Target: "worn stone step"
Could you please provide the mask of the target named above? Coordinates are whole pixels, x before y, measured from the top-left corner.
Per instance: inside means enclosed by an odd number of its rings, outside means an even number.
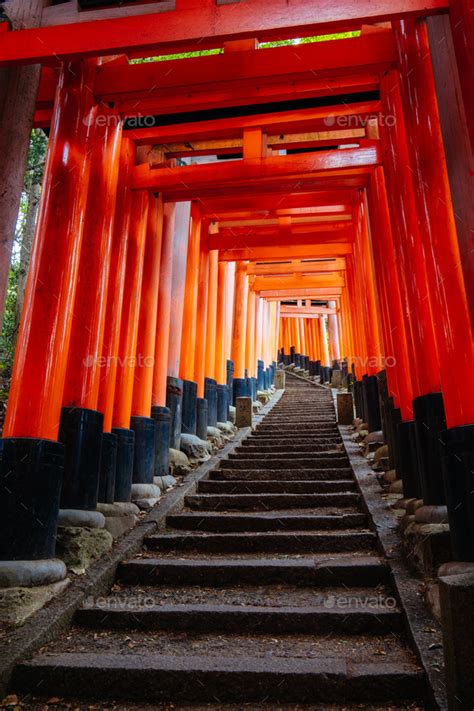
[[[353,558],[328,559],[321,556],[317,558],[305,559],[278,559],[258,558],[236,559],[229,558],[207,559],[169,559],[151,558],[134,560],[121,564],[118,569],[117,579],[123,583],[149,585],[201,585],[225,587],[231,585],[249,585],[262,584],[269,585],[288,584],[294,586],[338,586],[342,585],[366,587],[379,585],[387,580],[389,573],[388,566],[376,556],[369,556]]]
[[[236,509],[269,510],[273,508],[286,509],[291,508],[319,506],[353,506],[359,503],[360,495],[352,492],[345,492],[341,493],[313,494],[223,494],[198,494],[185,497],[185,505],[194,510],[213,510]]]
[[[353,551],[370,551],[375,545],[376,539],[375,534],[369,531],[345,531],[317,533],[303,531],[291,532],[277,532],[273,531],[268,533],[252,532],[232,533],[161,533],[150,536],[146,540],[146,546],[151,550],[174,551],[193,551],[205,553],[235,553],[239,552],[254,553],[292,553],[296,555],[300,553],[333,553]]]
[[[329,432],[333,433],[337,433],[337,428],[334,422],[325,420],[315,423],[308,424],[299,422],[292,424],[284,420],[279,424],[266,423],[264,419],[262,423],[258,425],[253,432],[258,433],[270,432],[274,434],[281,432],[288,434],[294,432],[301,435],[303,433],[325,433]]]
[[[267,512],[261,514],[198,512],[189,512],[185,513],[172,514],[167,517],[167,526],[179,530],[194,530],[214,532],[275,531],[285,531],[339,530],[346,528],[353,528],[366,525],[367,517],[364,513],[345,513],[325,515],[317,514],[295,514]]]
[[[75,613],[74,624],[95,629],[120,629],[167,630],[189,632],[216,632],[254,634],[317,634],[325,632],[351,634],[382,634],[402,631],[403,621],[399,609],[375,602],[371,605],[361,605],[357,599],[341,607],[333,607],[330,597],[324,606],[265,608],[261,606],[240,606],[221,604],[172,604],[139,606],[140,596],[135,605],[133,598],[128,598],[123,606],[112,598],[101,599],[101,604],[80,609]]]
[[[292,457],[283,457],[280,459],[272,459],[271,464],[271,470],[289,469],[294,470],[310,470],[328,468],[334,469],[339,468],[347,468],[349,463],[347,456],[341,456],[332,458],[322,457],[306,457],[302,458]],[[250,458],[248,459],[230,459],[222,460],[220,466],[225,469],[253,469],[258,461]]]
[[[326,493],[347,492],[356,490],[356,484],[354,479],[330,481],[307,481],[287,480],[247,481],[243,480],[225,481],[219,481],[207,479],[199,482],[197,486],[198,493],[228,494],[255,493]]]
[[[314,443],[310,442],[302,444],[288,442],[284,444],[268,443],[263,443],[244,440],[241,445],[237,448],[237,452],[242,454],[254,452],[271,453],[277,454],[286,453],[291,454],[292,456],[304,453],[319,454],[327,452],[339,452],[339,454],[344,451],[342,443],[331,442],[327,443]]]
[[[402,662],[360,662],[337,657],[324,659],[232,657],[211,657],[206,655],[180,656],[124,654],[65,653],[40,656],[16,666],[13,677],[13,687],[23,692],[48,694],[87,697],[93,689],[99,689],[101,698],[185,702],[205,702],[219,699],[219,703],[269,700],[298,702],[327,701],[385,701],[395,699],[415,698],[423,699],[426,693],[423,673],[415,665]]]
[[[274,470],[248,467],[247,469],[231,468],[227,467],[210,472],[209,477],[212,480],[288,480],[309,480],[313,481],[330,480],[339,480],[348,478],[352,476],[352,470],[348,467],[343,467],[335,469],[331,468],[313,469],[284,469]]]
[[[253,459],[260,459],[263,461],[290,461],[310,458],[318,461],[321,459],[341,459],[343,456],[341,450],[335,451],[317,452],[301,452],[297,450],[293,451],[276,452],[270,450],[264,451],[257,449],[253,450],[248,448],[242,448],[241,450],[228,455],[228,460]]]

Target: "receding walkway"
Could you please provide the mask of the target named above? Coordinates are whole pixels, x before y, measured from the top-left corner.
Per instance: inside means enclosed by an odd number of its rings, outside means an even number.
[[[76,614],[74,629],[15,670],[14,691],[31,696],[128,700],[145,709],[147,703],[173,701],[179,708],[189,703],[208,703],[217,709],[233,703],[250,703],[249,708],[277,708],[275,704],[363,704],[357,708],[386,708],[394,701],[398,708],[410,708],[425,697],[425,679],[403,634],[404,619],[390,588],[387,566],[377,552],[376,535],[370,528],[335,421],[330,392],[288,376],[286,392],[249,438],[198,486],[197,494],[187,497],[184,510],[167,517],[167,529],[148,538],[142,555],[122,565],[110,597],[97,599]]]

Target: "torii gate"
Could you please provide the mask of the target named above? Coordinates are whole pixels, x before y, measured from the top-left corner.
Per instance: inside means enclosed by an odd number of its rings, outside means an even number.
[[[95,508],[100,477],[113,476],[116,501],[130,499],[132,483],[151,484],[157,461],[165,468],[171,416],[173,443],[184,426],[191,432],[207,402],[209,425],[228,412],[228,400],[271,378],[277,354],[281,296],[322,299],[341,315],[340,342],[360,389],[374,383],[389,355],[395,363],[385,369],[391,400],[385,413],[398,437],[402,471],[408,482],[417,480],[426,505],[444,502],[443,476],[451,495],[458,497],[472,453],[474,406],[470,224],[468,161],[472,156],[471,110],[474,65],[463,37],[473,37],[473,16],[464,0],[406,0],[373,2],[349,0],[331,6],[318,0],[225,2],[177,0],[176,6],[158,3],[80,12],[74,2],[42,8],[31,29],[12,29],[3,22],[0,33],[0,65],[20,78],[36,62],[42,66],[36,107],[30,97],[16,113],[23,132],[16,142],[6,129],[0,136],[23,154],[30,124],[50,128],[48,159],[3,437],[0,558],[26,562],[52,558],[59,505],[85,511]],[[456,556],[472,560],[474,544],[461,533],[474,528],[464,493],[460,506],[448,505]],[[341,28],[357,31],[359,36],[307,45],[259,49],[259,41],[308,36]],[[456,103],[441,79],[439,34],[448,32],[447,52],[454,71],[461,66]],[[130,65],[131,58],[193,49],[225,49],[222,55]],[[300,262],[291,277],[275,276],[273,261]],[[328,258],[345,267],[306,271],[306,261]],[[13,207],[21,185],[18,179],[6,193]],[[13,83],[4,90],[5,105],[19,93]],[[2,170],[11,172],[14,159],[5,149]],[[156,452],[151,443],[157,428],[163,433]],[[145,456],[133,462],[134,439]],[[6,264],[12,240],[3,234]],[[261,271],[249,272],[249,263],[264,262]],[[185,398],[183,422],[175,404]],[[418,450],[413,452],[413,431],[418,433]],[[11,208],[3,219],[12,227]],[[371,417],[379,406],[372,397]]]

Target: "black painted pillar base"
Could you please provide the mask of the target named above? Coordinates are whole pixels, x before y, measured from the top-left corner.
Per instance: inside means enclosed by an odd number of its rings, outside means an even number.
[[[390,431],[389,463],[389,464],[397,473],[400,477],[401,466],[400,447],[398,433],[398,427],[402,421],[401,412],[400,408],[391,407],[387,415],[387,427]]]
[[[208,413],[208,401],[204,398],[197,398],[197,418],[196,433],[197,437],[202,440],[207,441]],[[226,397],[227,395],[227,386],[225,386],[226,390]]]
[[[196,435],[196,418],[197,396],[197,383],[192,381],[184,380],[183,383],[183,394],[182,417],[182,433]]]
[[[446,427],[443,399],[441,393],[433,393],[415,398],[413,402],[414,418],[416,424],[418,464],[422,489],[422,497],[425,505],[442,505],[446,504],[441,460],[442,452],[441,444]]]
[[[264,374],[264,362],[260,360],[258,360],[257,366],[257,387],[259,391],[263,391],[265,389]],[[293,351],[293,358],[292,362],[294,362],[294,348]]]
[[[167,381],[166,405],[170,410],[171,414],[170,437],[170,447],[179,450],[180,448],[180,442],[182,422],[183,387],[183,381],[178,378],[168,376]]]
[[[447,430],[442,437],[444,443],[442,461],[442,465],[447,504],[452,547],[454,559],[464,561],[474,561],[474,425],[464,425]]]
[[[234,378],[233,385],[233,405],[236,406],[236,401],[238,397],[247,397],[247,383],[245,378]]]
[[[65,449],[63,443],[33,438],[7,438],[2,441],[2,458],[0,466],[0,560],[36,560],[52,558],[54,555],[61,488],[64,470]]]
[[[301,367],[301,356],[299,353],[295,353],[294,356],[294,362],[296,367],[299,368]]]
[[[415,422],[413,420],[398,423],[398,439],[400,459],[400,469],[399,473],[403,482],[403,487],[404,497],[408,499],[410,498],[421,499],[422,497],[421,484],[419,476],[416,446],[416,429]]]
[[[99,483],[98,502],[110,504],[114,502],[115,482],[117,458],[117,435],[108,432],[102,434],[102,442],[100,468]]]
[[[271,378],[270,369],[266,368],[264,372],[264,388],[265,390],[269,390],[271,383]]]
[[[216,380],[209,378],[205,378],[204,391],[204,396],[207,401],[208,409],[208,419],[207,424],[211,427],[216,427],[218,419],[217,418],[217,384]]]
[[[296,347],[292,346],[290,348],[290,363],[295,363],[295,348]]]
[[[217,421],[223,423],[227,422],[228,416],[228,409],[229,405],[228,400],[228,389],[226,384],[217,384]]]
[[[165,476],[169,474],[170,456],[171,416],[171,412],[168,407],[158,406],[151,407],[151,418],[154,420],[156,429],[155,438],[154,477],[160,477]]]
[[[61,412],[58,440],[65,445],[64,477],[62,487],[60,504],[62,509],[95,510],[98,502],[99,477],[103,427],[103,416],[100,412],[84,408],[64,407]]]
[[[275,381],[275,377],[277,366],[277,365],[276,361],[272,361],[271,368],[271,384],[274,385]],[[309,357],[308,359],[308,363],[309,361]]]
[[[133,476],[134,454],[134,445],[135,437],[134,433],[131,429],[121,428],[113,428],[112,431],[117,437],[117,460],[115,482],[114,501],[119,502],[131,502],[131,495]]]
[[[133,430],[135,437],[134,453],[133,484],[153,484],[153,479],[155,471],[155,448],[156,424],[154,419],[146,417],[131,416],[131,430]]]
[[[366,409],[368,429],[370,432],[381,430],[381,416],[380,411],[378,390],[377,377],[373,376],[363,375],[363,381],[364,393],[367,410]]]

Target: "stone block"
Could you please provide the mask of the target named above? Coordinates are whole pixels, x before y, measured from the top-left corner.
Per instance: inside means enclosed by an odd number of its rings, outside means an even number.
[[[334,370],[332,371],[331,382],[331,387],[336,388],[337,388],[341,387],[342,381],[342,371],[340,370]]]
[[[114,540],[116,540],[133,528],[139,519],[138,515],[128,514],[127,515],[111,516],[106,517],[105,529],[112,535]]]
[[[75,527],[59,527],[57,537],[56,553],[59,558],[63,560],[69,570],[79,575],[83,574],[93,561],[99,558],[111,549],[113,542],[112,535],[106,529],[90,529]]]
[[[275,388],[278,390],[283,390],[285,389],[286,381],[285,371],[278,369],[275,374]]]
[[[15,626],[23,624],[27,618],[36,612],[52,599],[63,592],[71,581],[67,578],[51,584],[34,587],[13,587],[0,590],[0,623]]]
[[[474,708],[474,655],[473,651],[474,629],[474,563],[465,565],[465,572],[451,575],[447,575],[439,577],[440,595],[440,602],[444,647],[445,669],[449,709],[453,711],[463,711]]]
[[[337,417],[339,425],[350,425],[353,421],[354,411],[353,398],[351,393],[337,393]]]
[[[406,527],[402,541],[402,545],[410,562],[424,577],[431,578],[435,577],[438,567],[451,559],[451,549],[449,527],[447,524],[418,524],[415,522]]]
[[[248,427],[252,427],[252,399],[249,397],[238,397],[236,400],[236,426],[239,428]]]

